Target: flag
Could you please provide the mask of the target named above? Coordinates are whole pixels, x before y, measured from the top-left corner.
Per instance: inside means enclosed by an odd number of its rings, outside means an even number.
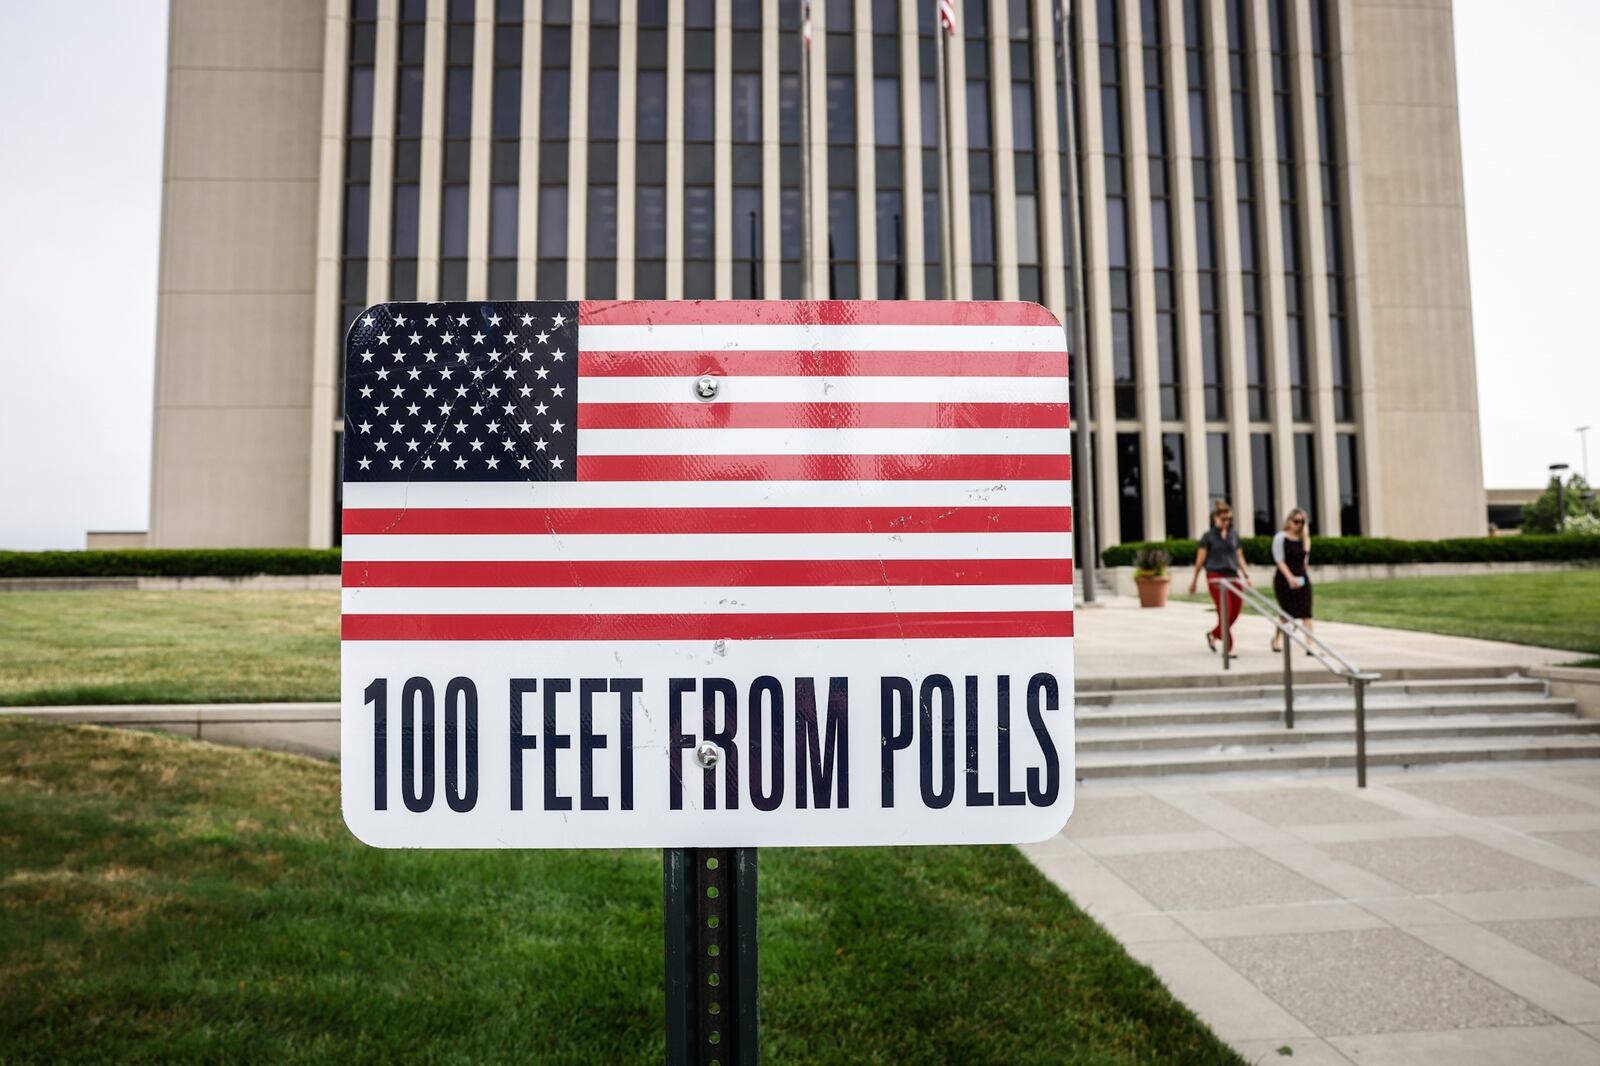
[[[954,35],[957,27],[956,12],[954,0],[938,0],[939,21],[948,34]]]
[[[357,318],[347,340],[343,456],[343,637],[347,641],[927,640],[941,638],[1071,637],[1073,617],[1066,349],[1061,326],[1035,304],[852,302],[616,302],[386,303]]]
[[[802,10],[802,36],[804,47],[809,48],[812,38],[811,15],[811,0],[801,0]]]

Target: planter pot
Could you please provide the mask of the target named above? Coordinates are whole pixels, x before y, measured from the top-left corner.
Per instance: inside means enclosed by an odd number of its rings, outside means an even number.
[[[1163,607],[1167,604],[1170,581],[1170,576],[1136,576],[1135,580],[1138,590],[1141,608],[1156,608]]]

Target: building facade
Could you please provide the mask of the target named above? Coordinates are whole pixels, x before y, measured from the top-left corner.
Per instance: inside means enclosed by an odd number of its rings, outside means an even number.
[[[1482,533],[1484,513],[1450,6],[1353,0],[1078,0],[1063,23],[1060,0],[964,0],[940,92],[934,0],[813,0],[808,47],[795,0],[172,0],[150,541],[155,546],[336,543],[341,333],[360,308],[386,299],[677,298],[1027,299],[1043,303],[1087,338],[1089,416],[1100,544],[1197,534],[1213,499],[1230,498],[1248,532],[1273,530],[1291,505],[1306,507],[1316,532],[1432,536]],[[940,165],[941,98],[950,165]],[[1077,181],[1078,231],[1065,192]]]

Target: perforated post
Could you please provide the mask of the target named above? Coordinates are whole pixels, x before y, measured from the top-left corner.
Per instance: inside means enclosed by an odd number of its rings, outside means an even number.
[[[752,849],[670,849],[664,852],[664,888],[666,961],[667,1063],[730,1066],[759,1063],[757,920],[757,851]]]

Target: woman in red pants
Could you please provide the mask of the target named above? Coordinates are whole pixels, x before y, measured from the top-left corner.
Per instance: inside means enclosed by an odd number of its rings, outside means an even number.
[[[1232,526],[1232,510],[1228,503],[1219,499],[1213,506],[1210,527],[1199,541],[1194,573],[1189,588],[1191,595],[1196,591],[1200,574],[1204,571],[1211,597],[1217,606],[1218,624],[1205,636],[1208,646],[1214,653],[1221,638],[1223,625],[1220,581],[1225,578],[1242,578],[1245,583],[1253,586],[1240,546],[1239,536]],[[1228,595],[1227,600],[1227,624],[1231,627],[1241,611],[1242,603],[1238,595]],[[1236,650],[1239,642],[1233,639],[1232,646]]]

